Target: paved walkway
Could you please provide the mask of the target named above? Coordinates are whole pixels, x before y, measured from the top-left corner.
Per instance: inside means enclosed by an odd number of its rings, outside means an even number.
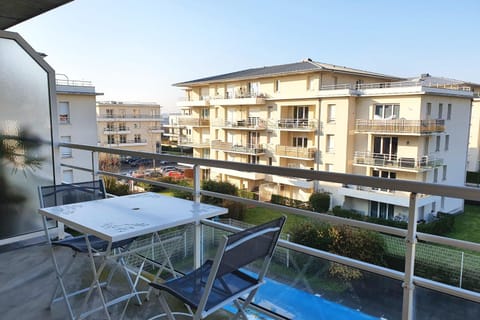
[[[55,303],[51,309],[47,308],[56,283],[53,269],[53,265],[48,246],[44,243],[37,243],[26,247],[18,248],[0,248],[0,319],[5,320],[63,320],[68,319],[67,310],[63,301]],[[124,319],[146,319],[162,312],[157,299],[153,294],[151,299],[139,306],[133,301],[130,302]],[[68,283],[79,288],[89,285],[91,279],[91,275],[87,258],[82,257],[72,266]],[[128,292],[128,286],[123,273],[117,272],[112,286],[105,290],[107,297],[113,293]],[[72,258],[70,248],[56,248],[59,259],[63,263]],[[126,303],[120,303],[109,308],[112,319],[118,319]],[[105,319],[106,317],[102,310],[92,315],[88,319]],[[76,299],[72,302],[77,309],[81,306],[83,299]],[[98,305],[98,295],[94,294],[93,304]],[[216,319],[227,319],[226,314],[217,315]],[[142,282],[143,287],[148,286]]]

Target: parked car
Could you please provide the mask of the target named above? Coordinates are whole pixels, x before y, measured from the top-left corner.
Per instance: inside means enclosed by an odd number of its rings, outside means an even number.
[[[178,171],[174,170],[170,171],[168,171],[165,175],[169,177],[175,178],[176,179],[180,179],[184,178],[184,176],[183,172]]]
[[[132,167],[145,166],[151,166],[153,164],[153,160],[152,159],[148,159],[143,158],[139,159],[138,159],[132,162],[130,162],[130,166]]]
[[[165,167],[161,167],[160,170],[161,173],[164,174],[169,171],[175,170],[178,168],[174,166],[163,166]]]

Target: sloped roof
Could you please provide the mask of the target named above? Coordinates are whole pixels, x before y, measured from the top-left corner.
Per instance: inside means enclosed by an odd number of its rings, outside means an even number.
[[[4,30],[31,18],[41,14],[52,9],[72,1],[72,0],[0,0],[0,30]]]
[[[294,63],[248,69],[224,74],[207,77],[189,81],[172,84],[175,86],[181,87],[227,81],[247,79],[252,79],[295,74],[324,71],[329,71],[336,72],[383,78],[391,80],[404,80],[404,78],[397,77],[356,69],[313,61],[309,59],[307,59],[300,62]]]
[[[459,86],[461,85],[475,87],[480,87],[480,84],[470,82],[466,81],[449,78],[433,76],[427,73],[428,74],[423,74],[418,77],[413,77],[408,79],[408,80],[415,81],[422,81],[424,85],[429,86],[441,85],[450,86],[455,86],[455,85]]]

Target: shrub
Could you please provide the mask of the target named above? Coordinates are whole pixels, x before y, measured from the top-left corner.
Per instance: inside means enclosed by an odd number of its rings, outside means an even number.
[[[129,194],[129,188],[128,184],[125,184],[118,182],[116,178],[108,176],[104,176],[103,179],[106,191],[111,194],[118,196],[125,195]]]
[[[221,217],[223,218],[229,218],[237,220],[243,221],[246,213],[247,207],[246,205],[241,203],[225,200],[222,205],[224,207],[228,209],[228,213],[225,215]]]
[[[322,193],[316,192],[318,193],[312,193],[309,198],[310,206],[314,212],[327,212],[330,206],[330,195],[327,193]]]
[[[272,194],[271,199],[271,203],[282,205],[287,205],[288,198],[280,195]]]
[[[204,180],[202,184],[202,189],[208,191],[231,195],[238,195],[238,190],[236,186],[228,182],[221,182],[210,180]],[[223,203],[223,199],[207,196],[202,196],[202,202],[211,204],[215,205],[219,205]]]

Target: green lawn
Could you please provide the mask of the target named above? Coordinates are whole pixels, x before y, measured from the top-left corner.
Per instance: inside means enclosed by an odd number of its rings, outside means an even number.
[[[456,239],[474,242],[480,243],[480,207],[472,205],[465,205],[465,212],[456,216],[454,227],[452,232],[448,236],[448,237]]]
[[[244,222],[251,224],[257,225],[271,220],[286,214],[287,218],[285,225],[283,229],[283,233],[288,233],[290,229],[296,225],[309,220],[309,218],[275,210],[270,209],[262,207],[254,207],[248,209],[244,218]]]

